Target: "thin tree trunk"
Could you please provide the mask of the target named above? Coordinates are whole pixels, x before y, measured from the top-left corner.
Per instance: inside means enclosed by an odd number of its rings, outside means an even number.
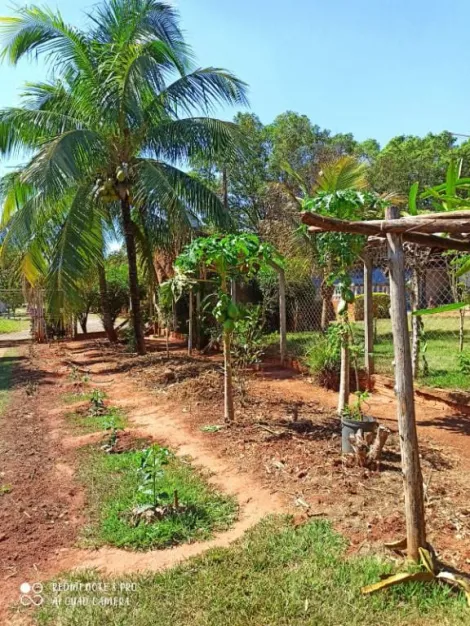
[[[227,168],[228,167],[224,166],[222,172],[223,201],[223,205],[226,211],[228,211],[228,183]]]
[[[322,331],[326,331],[329,325],[329,323],[335,319],[335,313],[334,308],[332,303],[332,299],[334,292],[334,286],[327,284],[326,279],[324,279],[321,286],[322,307],[321,320],[321,327]]]
[[[129,284],[132,314],[132,319],[137,352],[141,355],[146,354],[146,349],[142,326],[139,287],[138,280],[136,247],[130,208],[129,198],[127,196],[121,200],[121,208],[128,262],[129,280]]]
[[[193,336],[194,323],[193,316],[193,291],[191,288],[189,291],[189,311],[188,334],[188,354],[191,355],[192,353],[194,339]]]
[[[364,333],[365,345],[364,349],[365,357],[365,366],[367,378],[367,388],[371,390],[371,378],[374,372],[374,329],[373,306],[372,261],[366,253],[364,260]]]
[[[419,561],[419,547],[426,548],[426,536],[422,473],[420,465],[419,449],[415,413],[411,355],[409,337],[406,303],[405,273],[402,237],[397,234],[387,234],[387,242],[390,273],[390,286],[391,312],[395,365],[395,384],[397,400],[397,408],[404,486],[408,557],[415,561]],[[395,206],[386,209],[386,220],[396,219],[399,215],[399,211]]]
[[[224,330],[223,333],[224,368],[224,418],[227,423],[232,423],[234,420],[234,404],[233,399],[232,376],[231,351],[231,337],[230,332]]]
[[[465,313],[465,309],[460,309],[459,312],[459,318],[460,316],[459,323],[459,353],[463,352],[464,346],[464,325]]]
[[[117,334],[114,328],[112,317],[110,312],[109,297],[107,286],[106,276],[104,267],[102,263],[98,263],[98,272],[100,296],[100,301],[103,319],[103,324],[108,340],[112,343],[117,343]]]
[[[281,364],[284,365],[287,357],[287,334],[286,311],[286,297],[285,274],[284,269],[278,270],[279,286],[279,303],[280,325],[280,350]]]
[[[345,408],[349,404],[350,386],[350,357],[349,348],[348,333],[344,332],[341,339],[341,355],[340,378],[340,384],[338,402],[338,414],[340,417],[343,413]]]

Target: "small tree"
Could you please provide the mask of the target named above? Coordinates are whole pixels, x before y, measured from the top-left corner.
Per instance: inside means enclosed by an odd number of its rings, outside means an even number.
[[[234,410],[232,382],[231,342],[236,320],[240,318],[240,309],[232,299],[229,292],[230,280],[249,279],[256,275],[262,267],[274,262],[282,266],[283,260],[278,253],[270,244],[264,243],[255,235],[246,234],[217,236],[195,239],[177,259],[176,265],[180,270],[196,279],[207,279],[211,274],[218,285],[217,300],[213,313],[217,321],[222,326],[224,361],[224,417],[226,422],[231,423],[234,418]]]
[[[338,403],[338,415],[342,414],[349,401],[350,344],[351,328],[348,319],[348,305],[354,301],[354,295],[351,289],[350,269],[357,261],[364,247],[366,240],[364,236],[337,232],[327,232],[316,235],[316,243],[318,258],[318,263],[324,270],[326,275],[324,283],[332,289],[335,284],[339,287],[341,299],[337,311],[340,319],[341,355],[340,388]],[[387,201],[381,198],[375,193],[353,189],[342,189],[332,193],[321,191],[311,198],[306,198],[303,202],[303,209],[309,211],[351,221],[362,219],[370,215],[374,215],[386,206]]]

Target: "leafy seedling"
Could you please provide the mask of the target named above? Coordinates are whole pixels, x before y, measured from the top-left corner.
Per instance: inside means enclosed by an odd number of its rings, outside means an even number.
[[[104,405],[105,393],[98,389],[94,389],[91,394],[90,400],[90,404],[89,415],[92,417],[96,417],[104,414],[106,410],[105,403]]]

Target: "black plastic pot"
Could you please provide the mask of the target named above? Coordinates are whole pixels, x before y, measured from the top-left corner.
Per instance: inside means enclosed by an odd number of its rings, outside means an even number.
[[[362,421],[354,420],[342,419],[342,453],[352,453],[353,451],[349,438],[351,434],[355,435],[360,429],[364,432],[374,432],[378,426],[377,421],[371,416],[364,415]]]

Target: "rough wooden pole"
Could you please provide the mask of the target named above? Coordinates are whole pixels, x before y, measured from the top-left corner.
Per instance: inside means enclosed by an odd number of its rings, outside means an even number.
[[[413,377],[415,381],[419,375],[420,349],[420,343],[421,317],[413,315],[411,320],[412,326],[412,359]],[[419,269],[415,266],[412,271],[410,297],[412,311],[417,311],[420,307],[420,274]],[[418,265],[418,259],[414,262]]]
[[[189,312],[188,335],[188,355],[191,356],[193,347],[193,331],[194,327],[193,320],[193,291],[191,288],[189,291]]]
[[[419,561],[419,547],[426,547],[425,519],[422,476],[421,471],[415,413],[411,353],[409,337],[406,303],[404,258],[401,234],[387,234],[387,242],[390,276],[391,315],[395,363],[395,388],[397,399],[397,412],[402,462],[402,470],[404,482],[406,526],[407,534],[407,556],[414,561]],[[399,210],[395,207],[388,207],[385,216],[389,220],[398,218]]]
[[[371,389],[371,378],[374,373],[374,344],[373,311],[373,300],[372,261],[369,255],[365,252],[364,259],[364,333],[365,347],[364,351],[365,357],[365,367],[367,378],[367,388]]]
[[[279,305],[280,327],[280,354],[281,364],[285,365],[287,354],[287,332],[286,309],[286,296],[285,273],[282,268],[278,270],[279,282]]]

